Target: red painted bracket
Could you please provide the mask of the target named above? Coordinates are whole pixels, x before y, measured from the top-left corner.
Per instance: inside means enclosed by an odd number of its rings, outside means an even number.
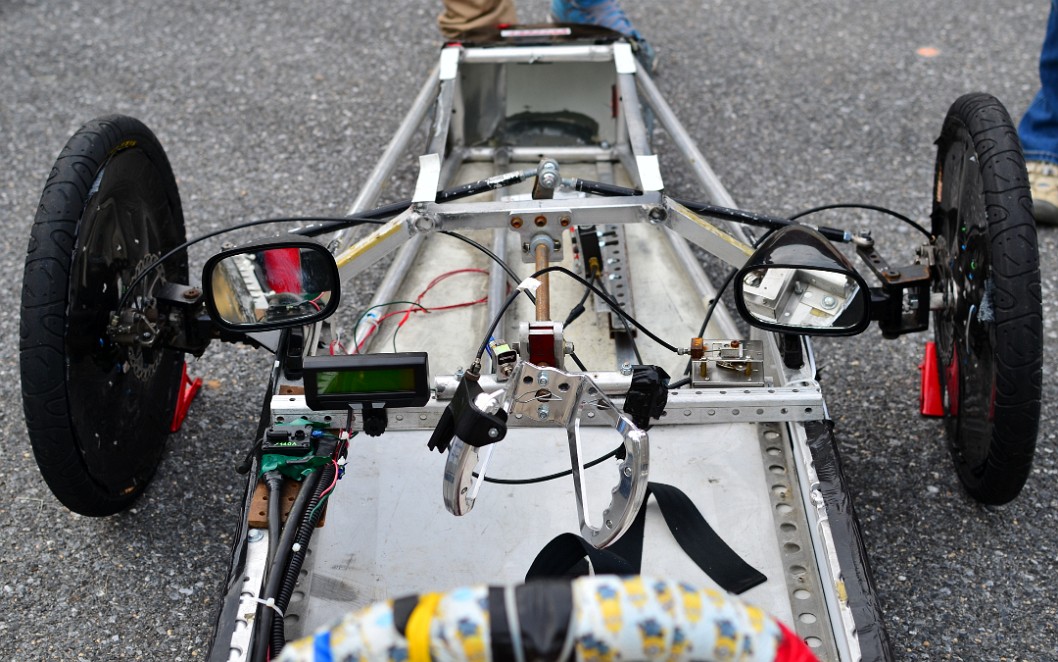
[[[171,434],[179,431],[188,413],[189,407],[200,389],[202,385],[202,380],[199,376],[192,381],[187,374],[187,363],[185,361],[182,367],[182,372],[181,383],[177,397],[176,405],[173,418],[170,429]]]
[[[945,414],[942,399],[935,341],[928,341],[925,346],[925,353],[923,362],[918,366],[921,374],[920,385],[920,412],[923,416],[936,417],[943,417]]]

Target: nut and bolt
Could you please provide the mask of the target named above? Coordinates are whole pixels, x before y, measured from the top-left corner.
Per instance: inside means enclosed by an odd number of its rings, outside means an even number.
[[[620,371],[623,376],[628,376],[632,374],[632,368],[630,362],[626,361],[622,363]]]
[[[537,412],[538,416],[541,420],[545,420],[549,416],[550,410],[549,412],[549,407],[547,404],[543,404],[538,407]]]

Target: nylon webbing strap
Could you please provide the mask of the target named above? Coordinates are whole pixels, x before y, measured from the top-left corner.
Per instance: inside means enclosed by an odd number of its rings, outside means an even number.
[[[724,589],[735,594],[740,594],[766,581],[766,576],[745,562],[710,526],[687,495],[674,486],[650,482],[643,506],[629,530],[610,549],[598,550],[580,536],[570,533],[560,535],[547,544],[534,561],[526,577],[527,581],[537,579],[586,575],[588,557],[596,574],[640,574],[645,527],[646,499],[654,496],[671,533],[684,552],[711,578]]]

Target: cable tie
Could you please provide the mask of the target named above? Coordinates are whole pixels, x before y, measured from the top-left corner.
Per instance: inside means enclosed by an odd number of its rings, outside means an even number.
[[[283,612],[275,603],[275,599],[271,597],[266,600],[255,596],[243,596],[243,601],[251,601],[257,603],[273,610],[282,618],[286,618]]]
[[[533,294],[535,294],[537,290],[541,285],[541,281],[531,277],[525,279],[515,288],[520,291],[527,291]]]

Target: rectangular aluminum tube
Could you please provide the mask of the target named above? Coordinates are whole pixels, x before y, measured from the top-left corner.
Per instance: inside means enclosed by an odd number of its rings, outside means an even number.
[[[605,62],[613,59],[613,46],[609,44],[595,45],[539,46],[533,47],[526,46],[483,48],[469,48],[464,51],[463,63],[498,63],[511,62],[515,63],[578,62]]]

